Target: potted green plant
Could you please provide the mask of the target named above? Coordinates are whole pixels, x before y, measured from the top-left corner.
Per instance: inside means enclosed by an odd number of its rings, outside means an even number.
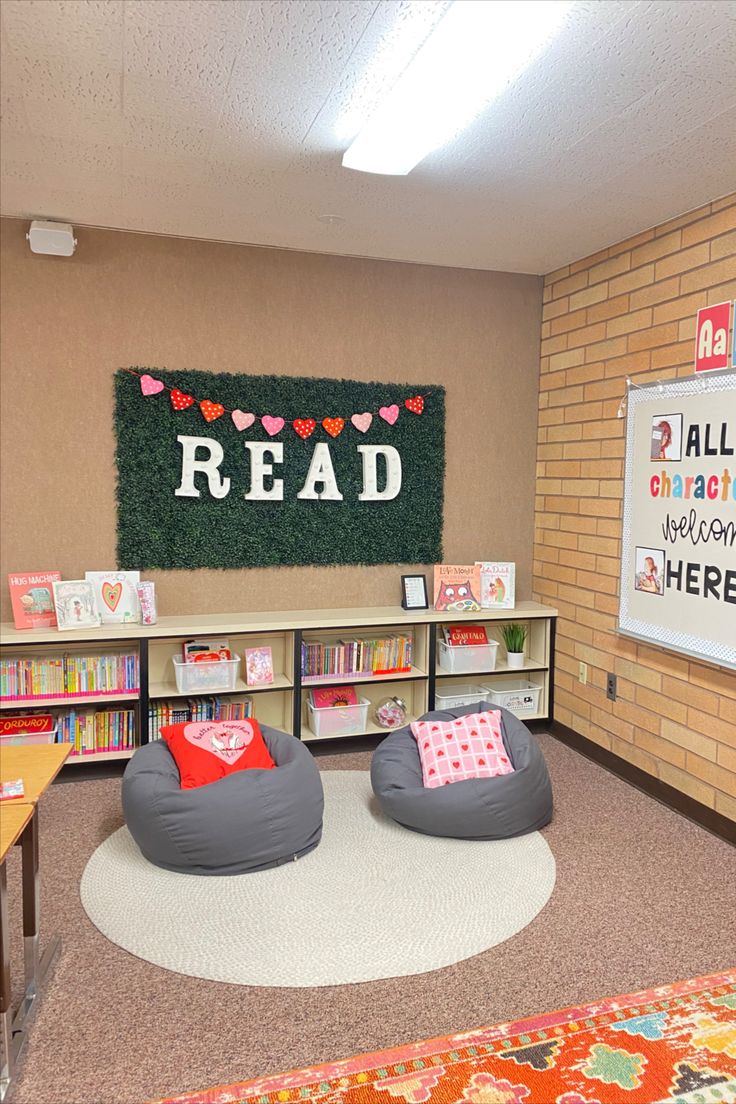
[[[524,650],[527,632],[526,626],[516,623],[509,623],[501,627],[501,632],[507,651],[507,657],[508,667],[512,669],[524,668],[525,654]]]

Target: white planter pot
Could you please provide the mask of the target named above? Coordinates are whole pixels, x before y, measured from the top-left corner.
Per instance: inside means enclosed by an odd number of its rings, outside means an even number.
[[[516,653],[508,652],[507,655],[507,661],[509,669],[523,669],[525,662],[525,652]]]

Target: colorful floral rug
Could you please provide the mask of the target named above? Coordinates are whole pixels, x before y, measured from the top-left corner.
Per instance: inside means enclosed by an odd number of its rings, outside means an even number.
[[[315,1104],[566,1104],[736,1104],[736,974],[735,970],[516,1021],[237,1084],[167,1098],[155,1104]]]

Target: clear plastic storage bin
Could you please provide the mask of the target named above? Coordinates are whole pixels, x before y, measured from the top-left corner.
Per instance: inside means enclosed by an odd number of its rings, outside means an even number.
[[[309,725],[314,735],[319,738],[346,736],[364,733],[367,727],[368,710],[370,703],[368,699],[361,699],[357,705],[334,707],[316,708],[308,701]]]
[[[230,660],[222,660],[186,663],[183,659],[173,658],[177,690],[180,694],[235,690],[240,661],[237,657]]]
[[[30,732],[22,733],[18,732],[6,733],[0,733],[0,749],[11,746],[22,745],[30,745],[53,744],[56,742],[57,734],[57,729],[55,726],[51,731],[43,732]]]
[[[443,690],[437,689],[435,695],[435,707],[439,710],[446,710],[487,700],[486,688],[482,686],[470,685],[461,685],[448,687]]]
[[[438,644],[438,662],[443,671],[452,673],[475,672],[491,672],[495,670],[496,662],[496,656],[499,645],[495,642],[489,642],[483,645],[450,645],[440,640]]]
[[[533,714],[539,712],[539,700],[542,687],[522,679],[498,679],[491,685],[485,686],[485,695],[487,700],[518,715]]]

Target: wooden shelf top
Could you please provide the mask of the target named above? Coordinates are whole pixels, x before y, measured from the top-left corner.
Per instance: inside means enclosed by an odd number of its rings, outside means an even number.
[[[449,622],[453,623],[542,619],[558,615],[556,609],[532,601],[518,602],[514,609],[486,610],[464,613],[430,610],[405,611],[399,606],[230,613],[164,616],[153,627],[134,624],[106,625],[90,629],[60,631],[56,629],[18,630],[10,623],[0,624],[0,644],[16,649],[32,644],[53,644],[61,649],[94,642],[125,641],[218,634],[266,633],[279,631],[349,629]]]

